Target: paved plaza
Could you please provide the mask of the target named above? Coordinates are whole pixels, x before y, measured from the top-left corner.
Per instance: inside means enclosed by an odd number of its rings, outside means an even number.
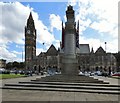
[[[91,93],[75,92],[67,92],[51,91],[43,91],[27,90],[17,90],[7,89],[3,89],[2,92],[2,101],[89,101],[87,102],[92,101],[118,101],[119,97],[118,95],[110,94],[105,94]],[[30,81],[31,79],[35,79],[37,77],[41,77],[39,76],[34,76],[30,77],[23,78],[9,79],[4,79],[2,82],[1,86],[5,84],[6,83],[17,83],[21,81]],[[118,82],[118,80],[116,79],[101,77],[93,77],[95,78],[99,78],[103,80],[111,82],[109,83],[111,84],[117,84]]]
[[[58,92],[52,91],[53,92],[49,91],[36,91],[30,90],[32,91],[26,90],[3,90],[2,97],[3,101],[118,101],[118,96],[116,95],[100,94],[92,93],[94,94],[87,93],[71,92],[60,92],[56,91]]]

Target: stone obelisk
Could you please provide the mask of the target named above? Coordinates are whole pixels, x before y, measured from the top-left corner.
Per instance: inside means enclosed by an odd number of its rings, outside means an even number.
[[[66,12],[67,22],[65,23],[65,27],[64,42],[64,51],[62,59],[62,67],[61,69],[62,75],[78,75],[78,70],[77,65],[78,61],[76,57],[76,25],[75,20],[73,7],[69,5]]]

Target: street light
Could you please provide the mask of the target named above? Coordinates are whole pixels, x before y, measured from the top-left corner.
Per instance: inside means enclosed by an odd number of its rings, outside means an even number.
[[[106,53],[106,48],[107,42],[105,42],[105,51]]]
[[[43,41],[43,53],[44,51],[44,45],[45,43]]]
[[[105,66],[107,69],[107,55],[106,52],[107,54],[106,50],[107,52],[106,48],[107,42],[105,42]]]

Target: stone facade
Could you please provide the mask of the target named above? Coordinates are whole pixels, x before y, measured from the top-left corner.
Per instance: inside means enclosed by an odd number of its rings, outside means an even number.
[[[95,53],[92,48],[91,52],[87,53],[86,54],[86,50],[85,53],[80,53],[78,54],[79,62],[79,67],[81,71],[99,71],[97,70],[101,71],[105,71],[103,70],[109,71],[109,68],[113,69],[111,70],[115,72],[116,70],[116,59],[112,53],[106,53],[102,47],[99,47],[96,51]]]
[[[6,68],[6,60],[2,59],[0,59],[0,68]]]
[[[36,30],[34,25],[34,21],[32,15],[32,13],[31,12],[27,21],[27,25],[25,28],[25,57],[26,69],[28,70],[39,71],[45,70],[49,67],[54,68],[56,68],[56,70],[62,70],[63,75],[65,73],[71,74],[69,73],[74,73],[75,73],[76,75],[78,70],[85,71],[94,71],[98,70],[102,71],[106,69],[107,71],[109,67],[110,69],[111,67],[112,71],[116,71],[116,60],[113,54],[111,53],[106,53],[104,49],[101,47],[99,47],[94,53],[93,48],[92,48],[91,52],[90,49],[89,44],[79,44],[79,21],[76,28],[76,24],[74,21],[74,11],[72,6],[68,6],[66,13],[67,21],[64,28],[63,23],[62,21],[62,39],[60,44],[60,48],[57,50],[52,44],[50,47],[47,51],[48,52],[41,52],[37,57],[36,54]],[[72,68],[77,69],[72,71],[72,69],[70,71],[70,68]],[[68,42],[69,41],[71,42]],[[65,68],[67,69],[64,69]],[[76,73],[75,72],[76,70]]]

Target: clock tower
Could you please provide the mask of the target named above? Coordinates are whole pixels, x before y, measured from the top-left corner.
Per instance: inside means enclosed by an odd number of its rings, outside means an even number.
[[[31,11],[29,17],[27,20],[27,26],[25,26],[25,59],[26,69],[31,70],[33,69],[33,63],[34,59],[36,56],[36,31],[33,18],[32,15]]]

